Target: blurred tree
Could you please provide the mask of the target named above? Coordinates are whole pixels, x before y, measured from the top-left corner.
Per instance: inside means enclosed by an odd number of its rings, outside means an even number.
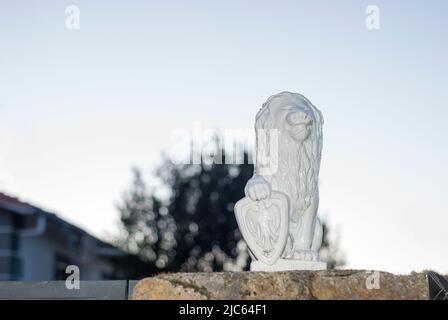
[[[122,248],[131,253],[135,253],[153,265],[148,274],[163,271],[230,271],[247,270],[250,259],[238,228],[233,211],[234,204],[244,196],[244,186],[253,173],[253,165],[248,164],[248,154],[244,153],[244,165],[224,165],[215,163],[224,163],[224,151],[214,153],[219,159],[210,164],[203,163],[199,165],[188,164],[184,165],[174,165],[169,159],[165,159],[163,165],[157,170],[156,175],[168,190],[168,196],[163,198],[147,188],[138,169],[134,169],[134,181],[129,191],[124,194],[122,202],[118,207],[120,214],[123,232],[117,243]],[[331,268],[340,265],[343,261],[338,259],[337,250],[329,244],[327,224],[324,224],[324,234],[323,249]],[[220,143],[216,143],[217,149]]]
[[[344,266],[346,262],[344,253],[340,251],[339,244],[339,240],[338,238],[330,240],[330,231],[327,222],[322,220],[322,217],[321,217],[323,229],[323,236],[322,245],[320,251],[320,255],[321,259],[327,263],[327,269],[333,269],[338,268]]]
[[[122,203],[117,206],[120,213],[121,231],[117,239],[115,239],[115,244],[132,255],[138,255],[142,260],[150,263],[151,268],[146,271],[151,274],[167,268],[167,264],[168,260],[173,260],[176,253],[175,249],[176,245],[174,237],[176,230],[176,226],[172,216],[159,198],[155,196],[154,191],[148,189],[143,179],[139,169],[133,168],[133,182],[130,190],[123,195]],[[133,270],[136,274],[140,274],[140,270]]]

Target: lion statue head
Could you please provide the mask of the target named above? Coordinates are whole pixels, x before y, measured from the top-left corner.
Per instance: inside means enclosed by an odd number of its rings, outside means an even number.
[[[261,175],[270,182],[273,189],[282,191],[288,195],[291,201],[293,220],[297,220],[310,205],[314,198],[318,202],[318,179],[322,147],[322,132],[323,118],[321,113],[310,101],[300,94],[288,92],[282,92],[268,98],[257,114],[255,126],[256,131],[257,159],[255,173]],[[268,175],[260,173],[260,158],[268,159],[271,164],[275,162],[276,171]],[[276,132],[277,142],[276,155],[271,148],[273,136],[268,132]],[[268,139],[261,139],[262,132],[267,133]]]

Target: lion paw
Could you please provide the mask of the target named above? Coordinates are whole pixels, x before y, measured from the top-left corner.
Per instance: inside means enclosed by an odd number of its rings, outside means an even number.
[[[255,176],[249,180],[246,185],[245,189],[245,193],[251,200],[255,201],[259,201],[265,199],[266,199],[270,196],[271,192],[271,188],[269,183],[261,176]]]
[[[307,250],[298,250],[300,251],[296,251],[294,255],[294,259],[306,261],[319,261],[319,255],[317,251]]]

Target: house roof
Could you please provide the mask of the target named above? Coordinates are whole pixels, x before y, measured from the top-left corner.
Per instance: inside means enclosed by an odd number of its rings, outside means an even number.
[[[17,198],[10,196],[0,192],[0,208],[6,209],[6,210],[21,214],[32,214],[36,213],[37,208],[27,203],[21,201]]]
[[[83,229],[74,225],[52,213],[44,210],[38,207],[34,206],[15,197],[10,196],[4,193],[0,192],[0,208],[16,214],[25,215],[37,215],[39,214],[45,216],[46,220],[64,233],[69,232],[88,237],[97,242],[98,254],[103,255],[112,256],[126,254],[114,246],[95,237]]]

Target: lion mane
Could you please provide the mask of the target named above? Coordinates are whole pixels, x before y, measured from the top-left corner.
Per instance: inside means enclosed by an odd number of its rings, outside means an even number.
[[[271,185],[273,190],[278,190],[287,194],[290,198],[291,212],[291,218],[293,222],[298,222],[303,213],[308,209],[313,201],[318,201],[318,178],[321,158],[322,144],[322,132],[323,118],[321,113],[310,101],[300,94],[288,92],[282,92],[272,96],[265,102],[257,113],[255,122],[257,151],[255,173],[264,177]],[[289,111],[297,109],[305,113],[311,118],[310,135],[302,142],[294,140],[286,131],[287,127],[286,116]],[[259,161],[262,157],[268,161],[276,161],[276,171],[268,175],[261,173],[260,168],[261,164]],[[268,132],[273,129],[277,129],[278,145],[277,155],[269,154],[273,136]],[[267,135],[267,139],[260,139],[262,129]]]

